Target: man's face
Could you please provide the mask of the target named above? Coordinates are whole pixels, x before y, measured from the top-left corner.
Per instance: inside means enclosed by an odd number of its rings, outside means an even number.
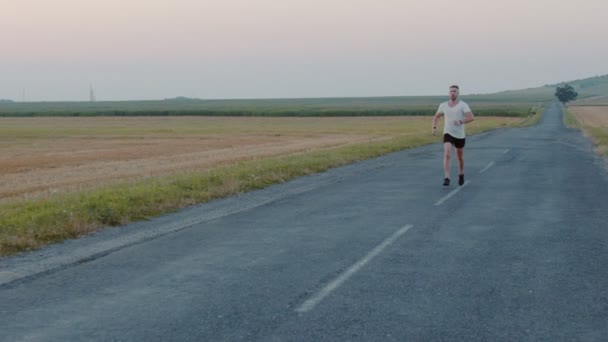
[[[456,88],[450,88],[449,93],[450,98],[451,100],[455,100],[457,99],[459,94],[459,90]]]

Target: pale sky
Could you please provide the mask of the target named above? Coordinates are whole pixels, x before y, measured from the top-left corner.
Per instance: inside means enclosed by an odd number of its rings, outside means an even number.
[[[449,84],[459,84],[464,95],[530,87],[608,73],[608,0],[559,1],[555,0],[398,0],[15,0],[0,0],[0,97],[20,101],[24,93],[27,101],[88,100],[90,83],[94,88],[98,100],[160,99],[181,96],[205,98],[260,98],[429,95],[446,94]]]

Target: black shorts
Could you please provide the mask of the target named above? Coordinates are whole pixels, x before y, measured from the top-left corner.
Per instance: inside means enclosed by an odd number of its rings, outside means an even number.
[[[445,143],[450,143],[456,148],[464,148],[465,144],[465,140],[464,138],[460,139],[459,138],[455,138],[449,134],[445,133],[443,137],[444,144]]]

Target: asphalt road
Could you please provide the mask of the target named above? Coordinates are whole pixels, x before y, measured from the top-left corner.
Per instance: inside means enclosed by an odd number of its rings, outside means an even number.
[[[466,155],[466,185],[442,187],[441,143],[400,152],[239,196],[187,209],[179,213],[57,245],[38,252],[0,260],[0,341],[589,341],[608,341],[608,169],[604,160],[594,155],[591,143],[577,131],[563,128],[560,107],[551,105],[537,126],[519,129],[503,129],[467,138]],[[454,162],[453,180],[457,173]]]

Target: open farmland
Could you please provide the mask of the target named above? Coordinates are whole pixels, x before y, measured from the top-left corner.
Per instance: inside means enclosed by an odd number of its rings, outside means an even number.
[[[342,98],[280,99],[209,100],[185,99],[154,101],[137,101],[63,102],[0,103],[0,116],[15,116],[19,117],[38,116],[260,116],[267,117],[290,116],[318,116],[322,117],[343,116],[422,116],[433,115],[439,103],[446,100],[446,96],[421,96],[419,97],[376,97]],[[529,113],[530,108],[543,101],[535,98],[517,98],[494,96],[472,96],[463,99],[473,107],[477,116],[521,116]]]
[[[306,117],[302,118],[228,117],[103,117],[69,118],[27,117],[23,118],[0,118],[0,255],[31,249],[50,243],[86,234],[109,225],[123,224],[212,199],[254,189],[337,166],[407,148],[440,141],[441,137],[430,135],[431,117]],[[481,117],[466,128],[470,134],[500,127],[531,123],[535,117]]]
[[[222,165],[249,160],[371,142],[404,135],[421,136],[428,135],[429,118],[403,117],[311,118],[245,118],[223,117],[95,117],[91,118],[4,118],[0,120],[2,140],[0,159],[0,197],[2,201],[43,196],[94,187],[101,185],[184,172],[205,170]],[[493,118],[487,122],[500,125],[513,123],[519,119]],[[471,125],[471,129],[484,129],[482,120]]]
[[[403,133],[414,132],[421,122],[408,118],[360,118],[356,119],[270,118],[151,117],[135,118],[100,117],[96,118],[8,118],[2,120],[2,134],[4,142],[0,159],[0,175],[2,179],[0,194],[1,199],[28,197],[80,189],[127,180],[134,180],[180,172],[202,170],[234,162],[341,146],[380,139]]]

